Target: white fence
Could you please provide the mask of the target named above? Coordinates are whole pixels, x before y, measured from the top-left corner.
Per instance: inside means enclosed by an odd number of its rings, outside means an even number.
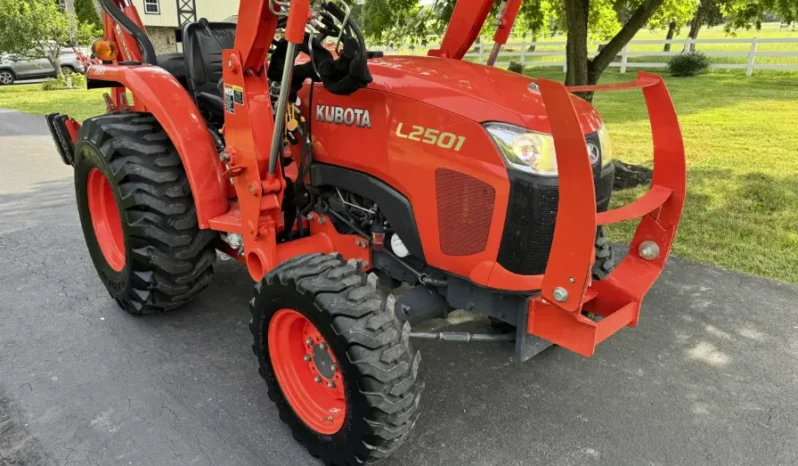
[[[629,61],[629,57],[675,56],[694,45],[696,50],[710,57],[746,57],[746,63],[713,63],[709,67],[724,69],[746,69],[746,76],[750,77],[754,70],[798,70],[798,60],[793,64],[756,64],[757,57],[798,57],[798,45],[795,46],[796,51],[757,51],[759,44],[798,44],[798,38],[760,38],[754,37],[745,39],[713,39],[633,40],[622,49],[610,66],[620,68],[620,73],[625,73],[628,68],[664,68],[668,65],[663,62],[649,62]],[[537,67],[561,66],[564,72],[567,66],[565,55],[566,42],[524,42],[507,43],[499,55],[500,60],[503,57],[522,64]],[[477,44],[466,56],[484,64],[493,46],[492,43]],[[746,44],[749,50],[727,51],[712,51],[711,44]],[[595,42],[589,54],[592,59],[598,52],[598,48],[605,43]],[[638,45],[659,46],[659,50],[634,50]],[[558,57],[557,61],[539,61],[536,57]],[[528,51],[533,46],[545,48],[545,51]],[[671,44],[671,51],[663,51],[665,44]],[[395,52],[397,49],[386,49],[387,53]],[[433,49],[439,46],[432,45],[427,47]],[[423,51],[417,48],[416,52]]]

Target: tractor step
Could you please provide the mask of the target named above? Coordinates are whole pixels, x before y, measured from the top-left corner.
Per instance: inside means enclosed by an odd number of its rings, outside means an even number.
[[[75,143],[77,136],[77,132],[79,125],[76,121],[68,116],[57,113],[49,113],[45,118],[52,137],[56,145],[56,147],[63,162],[67,165],[73,165],[75,157]]]

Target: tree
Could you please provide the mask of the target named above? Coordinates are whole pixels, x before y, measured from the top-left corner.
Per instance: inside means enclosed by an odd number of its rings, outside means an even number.
[[[704,25],[711,26],[715,26],[723,23],[724,19],[723,11],[731,2],[724,0],[701,0],[700,5],[696,11],[695,15],[691,21],[688,36],[693,40],[697,39],[700,28]],[[695,43],[693,42],[686,51],[695,51]]]
[[[663,29],[667,28],[666,40],[672,40],[675,34],[690,21],[693,17],[698,7],[699,0],[688,1],[678,0],[666,0],[663,4],[655,13],[649,21],[648,26],[651,29]],[[671,48],[671,44],[665,44],[663,51],[668,52]]]
[[[101,23],[100,17],[97,11],[95,3],[93,0],[74,0],[75,8],[75,12],[79,23],[91,24],[99,28],[102,24]]]
[[[639,30],[653,20],[667,24],[673,21],[685,21],[685,10],[688,19],[696,9],[697,0],[527,0],[523,2],[515,31],[540,36],[555,28],[567,32],[567,65],[566,84],[571,85],[595,84],[609,65]],[[365,34],[376,41],[392,43],[398,42],[426,44],[429,36],[440,34],[450,18],[455,0],[436,0],[431,3],[412,0],[369,0],[363,12]],[[588,40],[590,36],[609,41],[594,58],[590,59],[588,53]],[[592,100],[592,94],[584,94],[585,99]],[[493,8],[493,15],[498,8],[498,0]]]
[[[60,76],[61,72],[60,59],[60,49],[65,45],[72,45],[76,42],[84,45],[100,34],[93,25],[79,24],[74,34],[70,34],[70,14],[61,11],[56,2],[52,0],[3,0],[0,4],[0,50],[22,57],[31,58],[45,57]]]
[[[751,1],[739,0],[725,6],[725,11],[728,16],[726,24],[726,30],[730,32],[734,30],[743,28],[747,29],[754,28],[758,30],[761,29],[761,24],[766,20],[769,15],[774,15],[780,18],[783,23],[795,23],[798,19],[798,0],[763,0]]]

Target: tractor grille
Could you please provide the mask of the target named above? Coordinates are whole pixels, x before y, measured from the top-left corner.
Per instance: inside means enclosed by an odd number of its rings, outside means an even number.
[[[557,180],[528,174],[510,169],[511,189],[502,241],[497,261],[510,272],[525,275],[537,275],[545,272],[554,233],[559,196]],[[602,170],[600,160],[593,168],[597,202],[597,211],[602,212],[608,209],[614,178],[614,170],[610,168]],[[592,142],[599,147],[597,133],[587,135],[587,141]]]
[[[490,230],[495,198],[495,189],[490,185],[475,178],[459,172],[447,169],[437,169],[435,173],[439,236],[441,251],[445,254],[451,256],[466,256],[476,254],[485,250]]]

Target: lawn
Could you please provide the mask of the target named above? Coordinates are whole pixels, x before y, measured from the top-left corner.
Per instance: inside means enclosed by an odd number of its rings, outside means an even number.
[[[798,123],[798,73],[759,72],[747,79],[738,71],[709,74],[694,78],[667,78],[679,114],[686,147],[688,170],[688,197],[683,220],[673,252],[679,256],[736,270],[798,284]],[[651,165],[651,142],[649,125],[641,93],[637,91],[597,94],[595,104],[606,120],[612,137],[616,158],[632,163]],[[100,91],[39,91],[37,86],[0,87],[0,106],[42,115],[54,111],[71,114],[80,120],[105,112]],[[610,227],[611,238],[624,242],[632,236],[633,223]],[[549,68],[528,71],[531,75],[563,80],[562,73]],[[640,189],[616,193],[615,205],[630,201],[644,191]],[[610,70],[602,78],[602,83],[633,79],[633,73],[622,75]]]

